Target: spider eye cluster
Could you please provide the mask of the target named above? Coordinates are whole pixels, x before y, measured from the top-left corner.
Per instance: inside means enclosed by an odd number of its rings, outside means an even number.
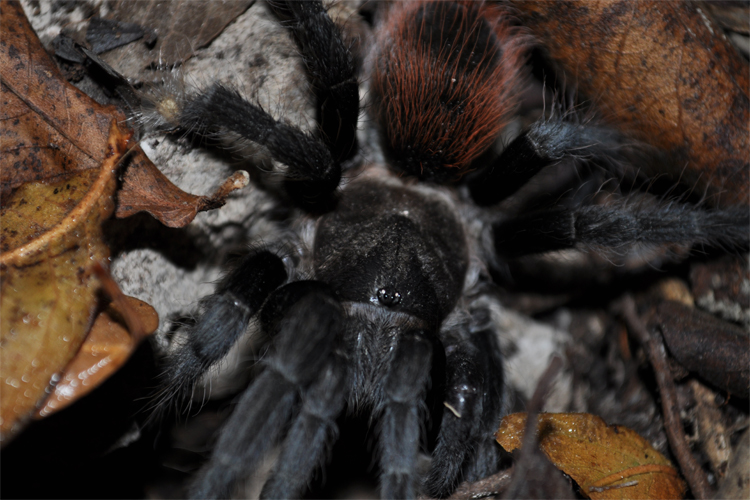
[[[388,287],[383,287],[385,288],[380,288],[377,292],[377,298],[380,303],[385,306],[389,306],[398,305],[401,301],[402,296],[400,292],[394,290]]]

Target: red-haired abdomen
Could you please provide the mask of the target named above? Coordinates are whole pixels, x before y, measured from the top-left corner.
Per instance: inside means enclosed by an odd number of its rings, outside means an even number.
[[[394,168],[419,177],[441,181],[457,179],[467,172],[473,160],[489,148],[509,119],[516,107],[516,96],[526,39],[504,21],[502,10],[476,2],[417,1],[393,5],[380,33],[373,63],[372,91],[374,116],[380,125],[385,153]]]

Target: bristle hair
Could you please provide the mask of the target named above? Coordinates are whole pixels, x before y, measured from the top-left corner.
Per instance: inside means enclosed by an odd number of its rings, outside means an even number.
[[[181,68],[177,67],[168,70],[162,70],[160,78],[153,83],[146,84],[137,92],[141,103],[136,109],[131,119],[136,127],[146,133],[153,132],[173,131],[180,128],[179,116],[188,98],[188,88],[184,80],[184,75]]]

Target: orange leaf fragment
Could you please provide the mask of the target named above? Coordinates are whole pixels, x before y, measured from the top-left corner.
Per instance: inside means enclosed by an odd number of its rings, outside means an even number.
[[[145,335],[153,333],[158,326],[158,316],[155,310],[148,304],[132,297],[124,297],[125,304],[114,302],[98,315],[89,333],[80,349],[61,375],[60,380],[42,408],[36,412],[35,418],[44,418],[66,407],[98,386],[120,368],[129,358]],[[140,335],[128,331],[127,323],[134,323],[127,315],[137,315],[137,322],[145,331]]]
[[[613,425],[609,426],[598,416],[582,413],[540,413],[537,429],[540,448],[555,466],[573,478],[579,485],[583,494],[595,500],[602,499],[646,498],[651,499],[683,498],[686,488],[677,471],[666,458],[657,451],[644,439],[634,431],[622,426]],[[521,447],[526,421],[526,413],[514,413],[504,418],[496,434],[497,441],[509,452]]]

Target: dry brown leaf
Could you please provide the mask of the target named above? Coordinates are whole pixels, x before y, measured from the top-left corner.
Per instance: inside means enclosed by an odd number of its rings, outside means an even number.
[[[28,24],[21,8],[16,2],[3,2],[3,11],[13,15],[4,16],[2,40],[8,44],[0,53],[0,69],[3,84],[0,96],[0,119],[11,125],[0,130],[0,150],[3,154],[0,173],[0,198],[5,200],[12,190],[26,182],[39,180],[41,174],[47,180],[59,179],[62,186],[55,204],[64,210],[76,203],[66,199],[65,177],[79,171],[90,171],[94,176],[103,158],[97,148],[106,142],[111,119],[125,121],[125,116],[115,108],[99,106],[87,96],[65,82],[55,64],[46,53]],[[247,173],[240,171],[231,176],[210,196],[198,196],[184,192],[167,179],[137,146],[132,148],[130,163],[125,173],[122,187],[117,197],[117,218],[124,218],[144,210],[169,227],[183,227],[191,222],[199,212],[222,207],[229,192],[245,187],[249,181]],[[4,231],[0,243],[0,249],[6,252],[6,240],[10,235]],[[24,26],[14,27],[13,16],[21,16]],[[33,132],[20,133],[29,127],[33,127]]]
[[[146,0],[138,2],[138,8],[134,10],[132,0],[117,0],[109,3],[107,17],[113,20],[135,23],[147,30],[159,33],[153,48],[143,43],[132,43],[103,54],[102,58],[119,72],[137,78],[153,72],[149,67],[156,65],[167,67],[179,66],[194,55],[195,50],[206,46],[223,31],[225,27],[251,6],[254,0],[235,0],[227,2],[217,2],[209,0],[174,0],[167,2],[156,0]]]
[[[65,369],[52,393],[35,415],[36,418],[43,418],[64,408],[74,401],[84,396],[104,381],[122,366],[129,358],[143,337],[132,334],[132,328],[128,327],[127,314],[136,314],[143,325],[145,335],[154,332],[158,326],[158,316],[153,308],[143,301],[130,297],[125,297],[132,312],[123,313],[114,302],[98,315],[89,333],[77,354]]]
[[[668,173],[701,190],[707,183],[723,204],[750,202],[750,140],[748,130],[750,119],[750,82],[747,64],[695,2],[592,0],[584,2],[562,2],[558,0],[515,2],[523,22],[562,68],[572,84],[604,111],[604,117],[621,126],[638,139],[666,150],[677,159],[672,172],[648,172],[653,175]]]
[[[590,414],[540,414],[537,429],[540,448],[555,466],[573,478],[580,486],[582,493],[595,500],[604,499],[645,498],[651,499],[672,498],[683,498],[685,486],[676,469],[642,437],[630,429],[616,425],[608,426],[600,417]],[[496,434],[497,441],[509,452],[521,447],[526,421],[526,413],[514,413],[504,418]]]
[[[49,57],[28,23],[18,2],[3,1],[0,5],[2,12],[0,38],[0,80],[2,84],[0,112],[0,150],[2,154],[0,176],[0,195],[4,203],[15,188],[32,181],[59,182],[60,188],[54,201],[63,212],[71,209],[80,194],[71,193],[73,201],[67,202],[66,177],[81,172],[89,172],[88,183],[93,183],[107,152],[105,147],[110,133],[110,125],[113,119],[124,120],[124,116],[113,107],[100,106],[87,96],[65,82],[55,64]],[[3,252],[8,250],[3,242]]]
[[[98,370],[97,377],[87,378],[86,390],[90,390],[123,363],[146,332],[139,320],[127,320],[132,338],[115,356],[96,360],[84,351],[71,365],[94,321],[102,276],[97,276],[97,267],[109,258],[109,251],[102,240],[102,222],[112,216],[117,182],[115,172],[128,151],[130,135],[116,125],[126,118],[116,108],[101,106],[66,82],[32,30],[18,2],[1,1],[0,6],[0,118],[0,193],[2,203],[0,215],[0,294],[0,342],[2,393],[0,404],[0,441],[3,445],[19,432],[49,395],[66,365],[76,377],[87,370]],[[146,209],[169,226],[184,226],[200,211],[220,207],[228,193],[247,184],[247,173],[238,172],[224,183],[213,196],[193,196],[181,191],[164,178],[155,196],[148,181],[135,185],[127,174],[121,197],[131,201],[133,212]],[[38,415],[46,415],[86,391],[71,391],[71,383],[61,385],[56,394],[66,393],[62,399],[51,399]],[[138,147],[132,149],[136,167],[130,171],[147,172],[146,179],[162,176]],[[111,293],[114,283],[108,289],[121,310],[129,307]],[[111,325],[107,314],[101,315],[100,324]],[[99,326],[88,343],[96,346]],[[100,363],[96,366],[82,366],[87,362]],[[126,320],[138,315],[125,314]]]
[[[0,248],[0,345],[2,397],[0,401],[0,440],[4,444],[24,426],[37,406],[46,396],[58,373],[77,352],[91,325],[97,306],[98,282],[92,272],[93,264],[108,259],[109,251],[102,241],[101,223],[114,212],[115,172],[126,151],[130,135],[118,129],[117,120],[124,118],[113,108],[102,107],[64,81],[29,25],[18,2],[0,2],[0,80],[2,84],[0,114],[0,177],[2,193]]]
[[[0,343],[2,394],[0,405],[0,440],[6,441],[23,427],[29,415],[46,395],[49,387],[55,383],[57,374],[77,352],[90,327],[97,304],[97,281],[91,270],[94,263],[108,259],[109,251],[102,241],[101,225],[114,211],[113,196],[116,186],[115,169],[126,150],[127,136],[122,136],[113,122],[113,132],[109,146],[111,154],[103,164],[98,177],[92,180],[88,170],[78,176],[67,177],[62,183],[28,183],[18,188],[2,208],[0,219],[3,229],[16,235],[16,240],[3,241],[4,251],[0,259]],[[64,189],[64,199],[72,194],[81,194],[72,210],[63,212],[54,199]],[[25,242],[32,231],[36,237]]]
[[[249,175],[243,171],[239,171],[230,176],[211,196],[199,196],[186,193],[173,184],[146,156],[139,148],[134,154],[124,176],[123,185],[118,194],[116,217],[125,218],[142,211],[147,212],[163,224],[170,227],[183,227],[191,222],[199,212],[218,208],[224,205],[228,193],[244,187],[249,183]]]

